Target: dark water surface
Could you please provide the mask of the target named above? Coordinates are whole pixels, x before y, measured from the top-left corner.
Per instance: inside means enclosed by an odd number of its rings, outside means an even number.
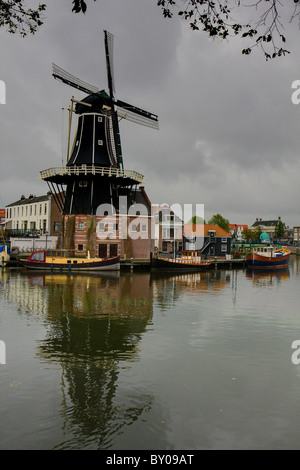
[[[0,271],[0,339],[6,345],[6,364],[0,364],[0,449],[105,449],[112,450],[137,449],[183,450],[200,449],[300,449],[300,366],[292,362],[292,343],[300,338],[300,290],[299,259],[293,257],[288,272],[256,275],[245,270],[225,271],[174,276],[132,273],[85,275],[39,274],[18,270]]]

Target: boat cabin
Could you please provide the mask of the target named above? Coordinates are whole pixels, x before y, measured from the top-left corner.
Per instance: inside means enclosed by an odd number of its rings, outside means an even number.
[[[183,259],[187,259],[199,261],[201,260],[201,251],[199,250],[183,250],[181,253],[181,258]]]

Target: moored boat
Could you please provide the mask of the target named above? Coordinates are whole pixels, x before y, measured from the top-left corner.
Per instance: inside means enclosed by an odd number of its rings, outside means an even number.
[[[69,271],[93,271],[116,270],[120,270],[120,256],[109,258],[90,258],[89,256],[85,258],[73,257],[68,257],[66,252],[48,252],[45,250],[40,250],[32,253],[28,259],[20,259],[20,262],[23,267],[30,269]]]
[[[253,252],[246,257],[246,262],[247,266],[251,268],[262,269],[280,269],[287,268],[289,259],[290,257],[291,251],[284,247],[278,248],[271,246],[263,246],[259,247],[254,247]]]
[[[10,252],[9,248],[5,245],[1,245],[0,248],[0,266],[6,266],[7,263],[10,259]]]
[[[206,260],[202,259],[200,252],[193,250],[188,251],[182,251],[181,256],[172,258],[164,256],[160,254],[151,254],[151,268],[154,269],[173,271],[177,270],[182,272],[185,271],[199,271],[204,270],[210,268],[212,264],[212,260]]]

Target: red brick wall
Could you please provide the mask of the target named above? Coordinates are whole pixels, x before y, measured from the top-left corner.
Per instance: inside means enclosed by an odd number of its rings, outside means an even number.
[[[107,253],[109,256],[109,246],[115,243],[118,247],[118,254],[121,258],[132,259],[149,259],[151,249],[153,249],[151,242],[151,217],[141,216],[117,216],[109,224],[106,216],[99,216],[77,215],[75,217],[74,233],[73,235],[75,254],[77,255],[82,254],[84,257],[89,249],[91,257],[99,257],[99,244],[107,244]],[[101,232],[103,237],[97,235],[102,220],[108,230]],[[137,231],[133,233],[132,238],[128,233],[129,228],[136,224]],[[127,238],[122,239],[122,223],[125,228],[125,233],[127,233]],[[66,225],[67,221],[70,216],[64,216],[64,229],[66,232]],[[118,230],[113,230],[112,222],[118,224]],[[78,245],[82,245],[83,250],[78,250]],[[141,232],[142,225],[147,231]],[[91,220],[93,224],[92,231],[90,227]],[[65,245],[60,248],[67,248]]]

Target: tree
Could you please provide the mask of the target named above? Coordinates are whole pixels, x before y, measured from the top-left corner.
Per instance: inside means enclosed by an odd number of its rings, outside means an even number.
[[[208,224],[210,224],[217,225],[225,230],[225,231],[230,232],[229,221],[230,220],[226,219],[219,214],[214,214],[208,222]]]
[[[164,18],[172,18],[174,12],[186,21],[193,30],[201,29],[210,37],[225,40],[231,37],[241,37],[244,41],[251,40],[242,49],[242,54],[249,55],[255,47],[260,47],[267,60],[286,55],[289,51],[284,48],[286,41],[285,32],[285,25],[296,19],[300,20],[300,0],[254,0],[250,2],[245,0],[156,0],[157,6],[161,7]],[[23,7],[25,0],[0,0],[0,26],[7,26],[10,33],[19,32],[24,36],[29,32],[34,34],[38,27],[43,24],[41,14],[46,8],[46,4],[41,4],[35,9]],[[88,0],[72,0],[72,12],[77,13],[86,13]],[[251,21],[244,22],[242,17],[249,12],[252,16]]]
[[[186,223],[193,224],[205,224],[205,220],[202,217],[198,216],[192,216],[192,218]]]
[[[5,1],[0,1],[0,27],[6,27],[9,33],[14,33],[18,32],[21,36],[25,36],[29,33],[34,34],[37,30],[43,23],[42,18],[42,13],[46,8],[46,4],[40,3],[36,9],[32,9],[24,6],[24,0],[9,0]]]
[[[164,17],[168,18],[172,18],[174,9],[176,8],[178,3],[184,5],[184,9],[179,9],[177,14],[189,22],[190,27],[194,30],[199,30],[200,28],[210,36],[225,39],[232,35],[244,38],[253,38],[253,43],[242,49],[242,54],[249,55],[255,46],[260,46],[265,56],[266,60],[277,57],[283,56],[290,52],[282,47],[286,40],[283,34],[284,28],[281,18],[289,9],[289,22],[300,16],[300,0],[262,0],[254,0],[251,3],[241,0],[157,0],[157,5],[161,6]],[[236,16],[242,16],[244,12],[249,11],[250,7],[255,14],[251,22],[243,23],[236,20]]]
[[[249,242],[251,239],[251,241],[255,239],[255,234],[253,230],[248,228],[244,228],[242,232],[242,236],[244,240]]]
[[[250,3],[243,0],[157,0],[157,5],[161,7],[164,18],[172,18],[174,10],[181,17],[188,22],[193,31],[201,29],[213,38],[217,37],[223,40],[231,36],[251,39],[251,43],[242,49],[242,54],[249,55],[252,51],[254,47],[260,46],[266,59],[267,60],[282,56],[290,52],[283,47],[287,38],[283,35],[284,27],[282,17],[288,10],[288,19],[284,20],[288,23],[296,18],[300,19],[300,0],[254,0]],[[85,13],[87,5],[85,0],[73,0],[73,11],[77,13],[81,12]],[[244,23],[235,18],[249,12],[250,8],[253,13],[253,19],[249,22]]]
[[[281,239],[284,235],[285,231],[285,227],[284,223],[280,220],[279,220],[275,228],[275,235],[277,239]]]

